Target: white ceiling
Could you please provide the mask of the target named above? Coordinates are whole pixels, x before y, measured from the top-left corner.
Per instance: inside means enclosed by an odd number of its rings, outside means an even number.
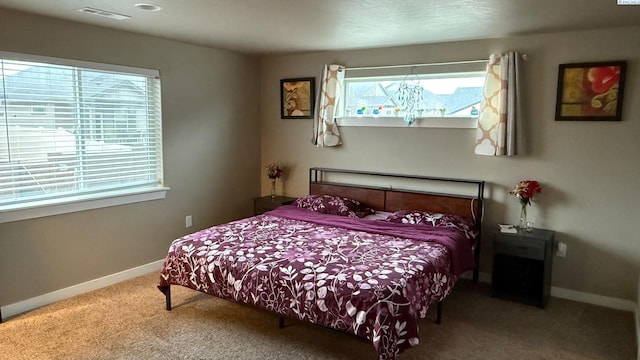
[[[264,54],[380,47],[499,37],[557,31],[591,29],[618,26],[640,25],[640,5],[619,6],[616,0],[148,0],[0,0],[1,7],[176,40],[255,54]],[[114,20],[76,11],[84,6],[131,16],[128,20]],[[155,12],[139,10],[133,5],[142,2],[158,5],[163,9]]]

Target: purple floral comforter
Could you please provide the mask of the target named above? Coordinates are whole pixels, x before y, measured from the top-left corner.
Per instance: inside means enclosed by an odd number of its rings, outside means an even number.
[[[437,228],[426,225],[401,224],[320,214],[291,206],[283,206],[271,212],[213,227],[177,239],[171,244],[161,272],[159,287],[163,291],[171,285],[180,285],[225,299],[248,304],[283,315],[355,334],[371,341],[382,359],[392,359],[403,350],[418,344],[418,320],[425,317],[429,306],[445,298],[461,273],[473,267],[472,243],[456,228]]]

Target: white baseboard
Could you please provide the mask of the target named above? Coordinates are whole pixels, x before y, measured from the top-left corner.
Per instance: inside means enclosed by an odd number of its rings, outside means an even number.
[[[561,288],[555,287],[551,287],[551,296],[571,300],[590,304],[597,305],[619,310],[635,312],[637,304],[632,301],[598,295]]]
[[[127,280],[161,269],[164,260],[159,260],[154,262],[79,284],[62,289],[29,299],[5,306],[1,308],[2,313],[5,318],[29,311],[42,306],[74,296]],[[640,360],[640,304],[631,301],[555,287],[551,287],[551,296],[621,310],[634,312],[636,319],[637,333],[639,348],[638,360]],[[487,273],[479,273],[479,281],[483,283],[491,283],[491,274]],[[471,273],[464,273],[462,278],[471,279]]]
[[[632,301],[609,297],[583,292],[577,291],[556,287],[551,287],[551,296],[575,301],[585,303],[602,306],[619,310],[628,311],[633,312],[637,314],[640,310],[640,304]],[[479,282],[490,284],[491,282],[491,273],[479,273]],[[471,279],[471,273],[469,272],[463,274],[462,278]],[[640,283],[638,299],[640,300]]]
[[[75,285],[22,301],[4,306],[1,309],[3,318],[7,318],[68,298],[88,292],[120,282],[134,278],[151,272],[158,271],[162,268],[164,259],[147,264],[96,279],[83,283]]]
[[[637,291],[637,302],[582,292],[556,287],[551,287],[551,296],[590,304],[597,305],[624,311],[629,311],[634,313],[635,323],[637,351],[637,360],[640,360],[640,278],[639,276]],[[487,273],[479,273],[479,282],[491,284],[491,274]],[[468,272],[462,275],[462,278],[471,279],[471,272]]]

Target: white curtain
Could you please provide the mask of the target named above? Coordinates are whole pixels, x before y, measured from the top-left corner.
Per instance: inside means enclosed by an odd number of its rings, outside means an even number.
[[[515,51],[502,55],[491,54],[489,61],[483,93],[483,98],[480,107],[475,147],[475,153],[480,155],[497,156],[513,156],[518,154],[518,148],[523,148],[519,142],[522,138],[521,129],[521,122],[519,94],[519,73],[520,55]]]
[[[335,116],[336,108],[343,85],[345,70],[344,66],[332,64],[333,65],[324,65],[318,98],[318,105],[316,109],[314,120],[314,132],[312,140],[313,144],[319,147],[325,147],[338,146],[342,144],[342,139],[337,125],[335,121]]]

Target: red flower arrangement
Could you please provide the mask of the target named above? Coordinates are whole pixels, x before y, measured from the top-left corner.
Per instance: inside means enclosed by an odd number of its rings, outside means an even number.
[[[518,182],[513,190],[510,191],[510,193],[516,196],[522,205],[531,205],[531,200],[535,194],[540,193],[542,189],[538,181],[532,180],[523,180]]]
[[[274,179],[279,178],[283,175],[283,170],[280,164],[276,162],[272,162],[274,163],[271,163],[266,166],[267,170],[267,174],[270,179]]]

